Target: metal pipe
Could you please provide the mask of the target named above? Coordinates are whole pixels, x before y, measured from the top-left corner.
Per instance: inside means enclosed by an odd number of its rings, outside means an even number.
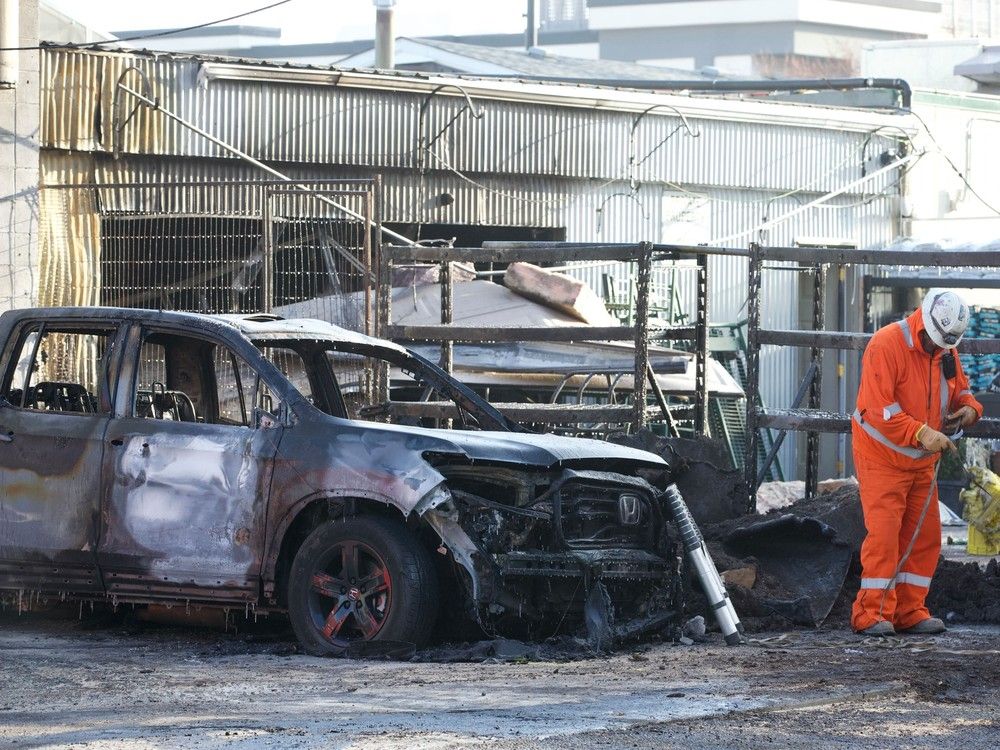
[[[680,493],[675,484],[670,484],[664,492],[671,514],[681,536],[682,542],[697,575],[725,639],[726,644],[731,646],[743,643],[743,627],[726,591],[724,584],[707,550],[703,538]]]
[[[526,21],[525,46],[528,51],[538,46],[538,12],[536,0],[527,0]]]
[[[384,234],[409,246],[414,246],[418,243],[393,231],[375,224],[368,218],[328,198],[317,194],[307,186],[262,162],[202,129],[190,123],[162,106],[155,100],[141,94],[119,81],[117,88],[131,95],[152,109],[160,112],[169,119],[199,135],[233,155],[297,188],[312,194],[319,200],[335,208],[350,217],[364,221],[367,227],[376,227]]]
[[[642,242],[639,247],[636,268],[636,279],[635,334],[635,364],[633,385],[634,429],[636,433],[648,425],[648,417],[646,405],[647,393],[647,375],[649,367],[648,337],[649,331],[649,294],[652,266],[651,258],[652,243]]]
[[[837,296],[837,326],[840,331],[848,331],[847,309],[846,267],[839,264],[838,269]],[[847,381],[846,374],[847,354],[846,350],[838,350],[836,355],[837,361],[837,376],[838,412],[844,414],[847,410]],[[845,434],[840,434],[837,439],[837,478],[844,478],[846,471],[847,438]]]
[[[709,433],[708,419],[709,397],[707,382],[709,308],[708,268],[709,260],[707,255],[697,255],[697,313],[695,331],[695,373],[696,407],[695,430],[697,434],[708,437]]]
[[[837,91],[846,90],[887,89],[897,91],[901,109],[910,109],[913,92],[906,80],[898,78],[872,78],[788,79],[782,80],[760,79],[726,79],[672,80],[568,78],[563,76],[494,74],[480,74],[480,78],[514,78],[527,81],[549,82],[592,85],[601,87],[643,89],[666,91],[698,91],[724,93],[753,92],[794,92],[812,89]]]
[[[375,68],[382,70],[392,70],[394,66],[394,10],[395,0],[375,0],[376,12],[375,55]]]

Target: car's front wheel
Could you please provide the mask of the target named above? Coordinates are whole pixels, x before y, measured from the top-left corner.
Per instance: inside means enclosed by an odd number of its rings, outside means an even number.
[[[330,521],[316,528],[305,541],[294,558],[289,578],[288,605],[290,620],[297,637],[306,652],[315,655],[340,655],[353,641],[380,640],[411,643],[422,647],[431,635],[438,607],[438,579],[429,553],[402,524],[386,518],[358,516],[341,521]]]

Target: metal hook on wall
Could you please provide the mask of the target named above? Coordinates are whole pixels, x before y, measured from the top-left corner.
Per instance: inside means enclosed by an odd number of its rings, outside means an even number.
[[[426,210],[426,186],[423,177],[427,171],[426,156],[434,145],[465,111],[470,112],[473,118],[478,120],[483,118],[484,114],[483,109],[477,109],[469,93],[462,87],[453,83],[447,83],[437,86],[427,94],[421,103],[418,117],[417,142],[414,157],[414,168],[417,178],[417,198],[415,202],[416,210],[419,211],[420,218],[417,224],[417,236],[419,240],[420,225],[424,223],[424,218]],[[425,135],[425,130],[430,103],[438,93],[447,88],[451,88],[457,90],[465,100],[464,106],[457,110],[443,127],[431,137]]]
[[[122,146],[122,135],[125,127],[132,119],[144,104],[143,100],[138,100],[131,109],[126,117],[122,121],[122,110],[124,103],[120,94],[124,91],[128,93],[134,93],[124,87],[124,81],[129,74],[134,73],[139,77],[141,93],[144,98],[153,102],[151,106],[154,110],[159,107],[158,99],[153,97],[151,84],[145,72],[136,66],[128,66],[120,74],[113,89],[112,96],[112,153],[115,159],[119,158]]]
[[[637,168],[643,164],[675,134],[682,129],[691,137],[700,137],[701,133],[700,129],[692,126],[686,115],[676,107],[663,103],[652,105],[641,113],[634,119],[631,127],[629,141],[629,163],[628,170],[630,189],[634,191],[637,187],[636,172]],[[636,136],[638,127],[643,119],[653,111],[661,108],[670,110],[680,118],[681,124],[675,127],[639,161],[637,154],[637,145]]]
[[[643,220],[648,220],[649,216],[642,201],[632,192],[627,193],[623,192],[617,192],[607,196],[596,210],[597,220],[596,233],[600,234],[603,227],[603,220],[605,207],[613,198],[622,197],[632,200],[638,207]]]
[[[416,156],[418,169],[422,172],[424,167],[423,154],[430,149],[467,109],[475,120],[482,119],[484,112],[476,108],[470,95],[463,87],[452,83],[447,83],[435,87],[423,100],[420,107],[418,122],[418,144]],[[466,104],[454,114],[444,126],[431,138],[425,137],[424,130],[429,106],[434,97],[445,88],[454,88],[464,97]]]

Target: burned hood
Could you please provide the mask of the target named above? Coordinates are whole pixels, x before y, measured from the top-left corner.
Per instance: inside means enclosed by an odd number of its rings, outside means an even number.
[[[478,431],[440,430],[426,429],[425,433],[439,438],[444,443],[451,444],[453,450],[447,451],[442,444],[442,452],[454,452],[463,454],[471,460],[530,465],[547,468],[562,464],[597,467],[604,461],[624,461],[651,467],[666,467],[664,460],[653,453],[592,439],[563,437],[545,434],[513,433],[494,431]]]

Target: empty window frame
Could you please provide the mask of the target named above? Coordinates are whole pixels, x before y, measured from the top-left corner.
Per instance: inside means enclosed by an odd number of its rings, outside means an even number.
[[[76,414],[108,414],[111,410],[111,384],[109,380],[108,366],[116,330],[112,327],[100,328],[75,328],[44,325],[30,327],[22,333],[2,395],[7,402],[18,407],[32,410]]]

